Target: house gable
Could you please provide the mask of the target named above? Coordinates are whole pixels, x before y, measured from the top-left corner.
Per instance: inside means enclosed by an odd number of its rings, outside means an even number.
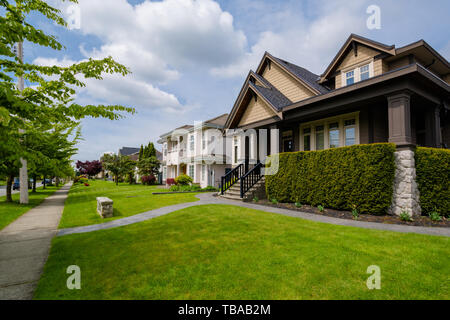
[[[246,125],[271,118],[277,116],[273,109],[268,105],[269,104],[257,95],[253,95],[250,99],[247,99],[247,104],[242,106],[245,111],[240,119],[238,126],[240,127]]]
[[[315,95],[312,91],[276,64],[272,62],[266,62],[260,74],[275,87],[285,96],[291,101],[294,102],[300,101]]]
[[[335,84],[334,87],[339,89],[342,85],[341,80],[341,72],[366,63],[372,63],[372,76],[381,75],[383,71],[387,70],[387,66],[383,64],[383,56],[391,56],[395,55],[395,46],[390,46],[352,34],[344,44],[325,71],[321,76],[319,83],[323,84],[327,84],[334,79]]]

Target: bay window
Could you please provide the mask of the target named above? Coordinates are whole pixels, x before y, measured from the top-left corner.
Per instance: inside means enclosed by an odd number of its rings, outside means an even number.
[[[315,129],[316,135],[316,150],[323,150],[324,148],[324,126],[322,125],[318,126],[317,125]]]
[[[338,148],[340,145],[339,123],[338,122],[334,122],[329,125],[329,148]]]

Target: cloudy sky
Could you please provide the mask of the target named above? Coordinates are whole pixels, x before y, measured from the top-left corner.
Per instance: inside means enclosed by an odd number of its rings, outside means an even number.
[[[111,55],[114,59],[130,68],[132,74],[126,77],[108,76],[102,81],[87,81],[87,87],[77,93],[77,101],[86,104],[119,104],[135,107],[138,113],[117,121],[98,119],[85,119],[82,124],[83,141],[79,144],[78,160],[96,160],[106,151],[117,151],[121,146],[136,147],[156,140],[162,134],[181,125],[211,118],[230,111],[249,69],[255,69],[265,51],[321,74],[351,32],[388,44],[394,44],[399,47],[421,39],[425,40],[445,57],[450,60],[450,21],[448,17],[450,2],[446,0],[347,1],[299,0],[295,1],[259,0],[165,0],[161,1],[137,0],[79,0],[80,20],[71,19],[73,9],[52,0],[66,15],[68,20],[75,22],[71,30],[63,29],[35,15],[33,22],[48,33],[55,34],[67,49],[59,52],[25,45],[26,60],[38,63],[67,65],[90,57],[101,58]],[[381,10],[381,29],[369,30],[366,25],[368,5],[377,4]]]

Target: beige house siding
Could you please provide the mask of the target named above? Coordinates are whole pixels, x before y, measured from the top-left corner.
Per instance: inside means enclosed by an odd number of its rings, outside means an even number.
[[[379,54],[379,52],[377,51],[364,46],[358,45],[357,50],[357,56],[354,55],[354,51],[352,50],[350,51],[337,68],[337,70],[341,70],[345,69],[350,68],[371,59],[375,56]]]
[[[238,126],[242,126],[245,125],[270,118],[276,116],[275,112],[271,108],[271,107],[267,105],[265,101],[258,97],[256,103],[254,98],[251,99],[240,121]]]
[[[378,59],[374,61],[374,76],[376,76],[381,75],[385,73],[389,70],[388,64],[382,59]]]
[[[407,56],[405,56],[389,63],[389,71],[397,69],[403,67],[408,66],[410,63],[409,57]]]
[[[262,76],[270,82],[274,86],[284,95],[293,102],[297,102],[315,95],[308,89],[279,67],[272,62],[270,69],[268,65],[265,69]]]
[[[337,88],[341,88],[342,86],[342,76],[340,72],[336,75],[335,80],[335,86],[336,90]]]

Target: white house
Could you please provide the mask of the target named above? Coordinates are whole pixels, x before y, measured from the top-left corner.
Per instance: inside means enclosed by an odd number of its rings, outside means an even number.
[[[193,178],[194,183],[199,185],[203,188],[210,186],[219,187],[221,178],[231,166],[226,164],[225,151],[225,145],[222,140],[223,135],[222,130],[229,114],[224,114],[220,116],[206,121],[180,127],[173,130],[161,136],[158,143],[162,144],[162,161],[163,183],[166,183],[168,179],[173,179],[182,174],[186,174]]]

